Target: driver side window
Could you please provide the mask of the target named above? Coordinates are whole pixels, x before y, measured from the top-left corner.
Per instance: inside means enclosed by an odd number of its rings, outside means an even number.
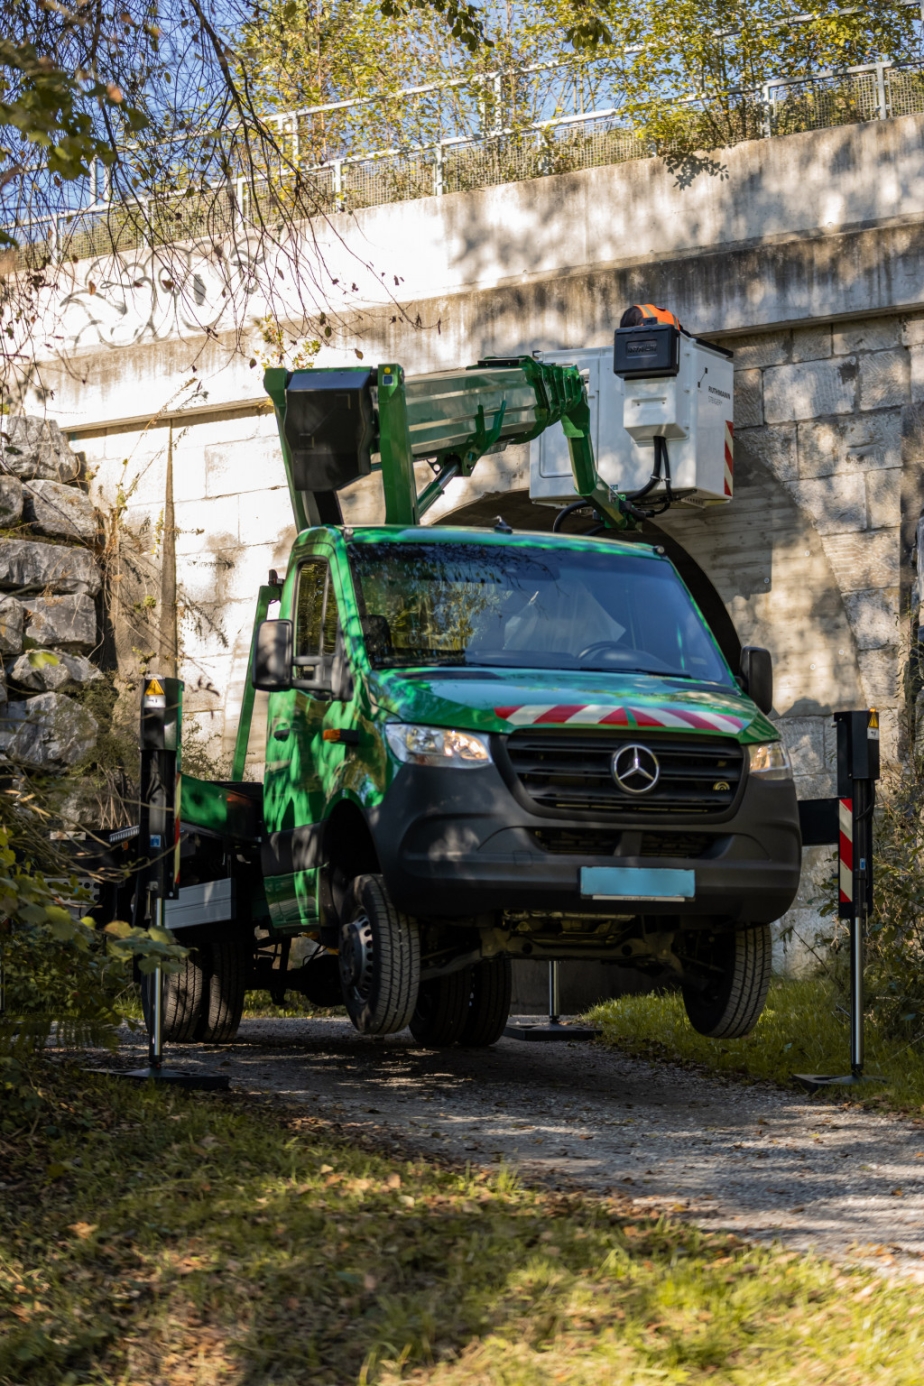
[[[335,654],[338,628],[338,611],[328,563],[325,559],[310,558],[301,565],[298,572],[295,601],[294,661],[296,668],[317,667],[322,659],[328,659]]]

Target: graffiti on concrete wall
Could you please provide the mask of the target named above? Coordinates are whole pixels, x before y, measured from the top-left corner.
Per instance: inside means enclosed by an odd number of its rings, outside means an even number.
[[[120,256],[108,255],[61,269],[43,307],[43,322],[54,319],[54,331],[45,343],[58,353],[105,348],[117,350],[148,341],[233,330],[267,312],[266,280],[274,271],[265,245],[256,237],[240,236],[226,238],[221,244],[209,242],[162,250],[139,249]]]

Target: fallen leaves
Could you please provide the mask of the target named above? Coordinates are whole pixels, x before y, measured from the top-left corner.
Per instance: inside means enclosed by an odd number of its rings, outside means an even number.
[[[86,1241],[98,1230],[98,1223],[77,1222],[69,1225],[69,1230],[73,1232],[78,1239]]]

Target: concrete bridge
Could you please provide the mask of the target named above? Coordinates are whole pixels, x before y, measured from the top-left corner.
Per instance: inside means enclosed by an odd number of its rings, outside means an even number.
[[[339,330],[317,363],[354,362],[357,343],[368,361],[399,360],[411,371],[431,370],[492,354],[607,344],[625,306],[638,300],[669,304],[691,330],[734,349],[736,370],[736,495],[731,506],[707,513],[674,509],[658,523],[689,583],[732,643],[761,643],[773,650],[777,679],[776,716],[795,760],[801,796],[834,792],[831,713],[837,707],[871,704],[881,709],[887,758],[907,754],[913,732],[903,671],[915,626],[913,544],[924,497],[924,168],[921,157],[924,116],[911,116],[745,144],[721,153],[718,168],[681,187],[662,161],[653,159],[343,214],[313,228],[315,264],[323,260]],[[109,583],[115,647],[123,675],[178,650],[189,710],[200,722],[203,752],[227,763],[245,674],[255,589],[269,567],[283,568],[294,531],[272,424],[250,358],[264,304],[255,297],[247,321],[230,322],[212,247],[186,250],[188,294],[141,254],[121,270],[99,263],[73,266],[65,308],[37,372],[26,384],[22,405],[47,407],[87,456],[94,497],[113,516]],[[471,480],[454,482],[430,519],[475,522],[501,512],[517,527],[548,528],[553,513],[529,506],[527,461],[522,451],[484,460]],[[787,921],[810,932],[822,850],[809,853],[803,896]],[[376,477],[344,496],[348,518],[379,517]],[[247,242],[222,251],[246,267]]]

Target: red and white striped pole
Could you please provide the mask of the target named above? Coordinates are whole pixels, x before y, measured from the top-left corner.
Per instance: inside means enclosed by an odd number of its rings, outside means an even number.
[[[854,849],[853,798],[843,798],[838,801],[839,832],[839,916],[853,918],[854,896],[853,865]]]

